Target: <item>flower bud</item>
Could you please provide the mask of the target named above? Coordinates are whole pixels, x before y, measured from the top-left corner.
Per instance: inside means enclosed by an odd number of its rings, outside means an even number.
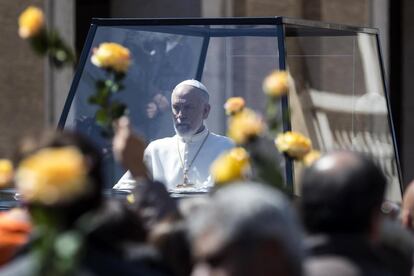
[[[277,148],[280,152],[285,153],[292,158],[297,159],[302,159],[305,155],[311,151],[312,147],[310,139],[297,132],[289,131],[278,135],[276,139],[275,138],[275,143]]]
[[[119,44],[115,43],[101,43],[98,48],[93,48],[93,54],[91,58],[91,62],[98,67],[115,71],[116,72],[125,73],[128,69],[131,63],[130,51],[126,48]]]
[[[31,38],[35,36],[40,33],[44,26],[44,15],[41,9],[38,8],[33,6],[30,6],[22,12],[18,19],[19,31],[19,36],[24,39]]]

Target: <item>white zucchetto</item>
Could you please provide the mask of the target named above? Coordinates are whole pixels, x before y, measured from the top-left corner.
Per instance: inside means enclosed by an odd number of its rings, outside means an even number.
[[[174,87],[173,91],[177,89],[179,87],[183,85],[188,85],[199,89],[205,92],[209,95],[209,93],[205,85],[199,81],[194,79],[190,79],[181,82]]]

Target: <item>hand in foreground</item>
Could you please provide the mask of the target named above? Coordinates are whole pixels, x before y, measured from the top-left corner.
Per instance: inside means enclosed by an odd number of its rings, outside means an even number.
[[[146,168],[143,162],[143,156],[146,145],[142,138],[141,138],[136,134],[133,131],[130,125],[129,119],[126,117],[121,117],[117,122],[115,128],[115,134],[113,140],[113,151],[115,159],[127,169],[129,170],[134,178],[147,177],[147,173]]]

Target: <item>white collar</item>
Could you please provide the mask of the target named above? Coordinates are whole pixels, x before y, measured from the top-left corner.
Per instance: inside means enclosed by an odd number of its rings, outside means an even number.
[[[190,137],[183,137],[177,134],[175,135],[177,136],[179,141],[185,143],[195,143],[201,141],[209,134],[209,129],[208,131],[207,127],[203,127],[205,128],[200,132],[195,134]]]

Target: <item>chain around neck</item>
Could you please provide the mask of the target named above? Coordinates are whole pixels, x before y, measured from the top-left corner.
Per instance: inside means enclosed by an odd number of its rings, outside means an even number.
[[[185,163],[181,155],[180,149],[179,146],[179,140],[177,136],[177,148],[180,161],[183,172],[184,178],[184,183],[187,184],[186,182],[188,181],[188,176],[187,174],[192,165],[197,157],[202,148],[208,137],[210,132],[207,129],[207,133],[201,144],[197,150],[188,167],[185,166]]]

